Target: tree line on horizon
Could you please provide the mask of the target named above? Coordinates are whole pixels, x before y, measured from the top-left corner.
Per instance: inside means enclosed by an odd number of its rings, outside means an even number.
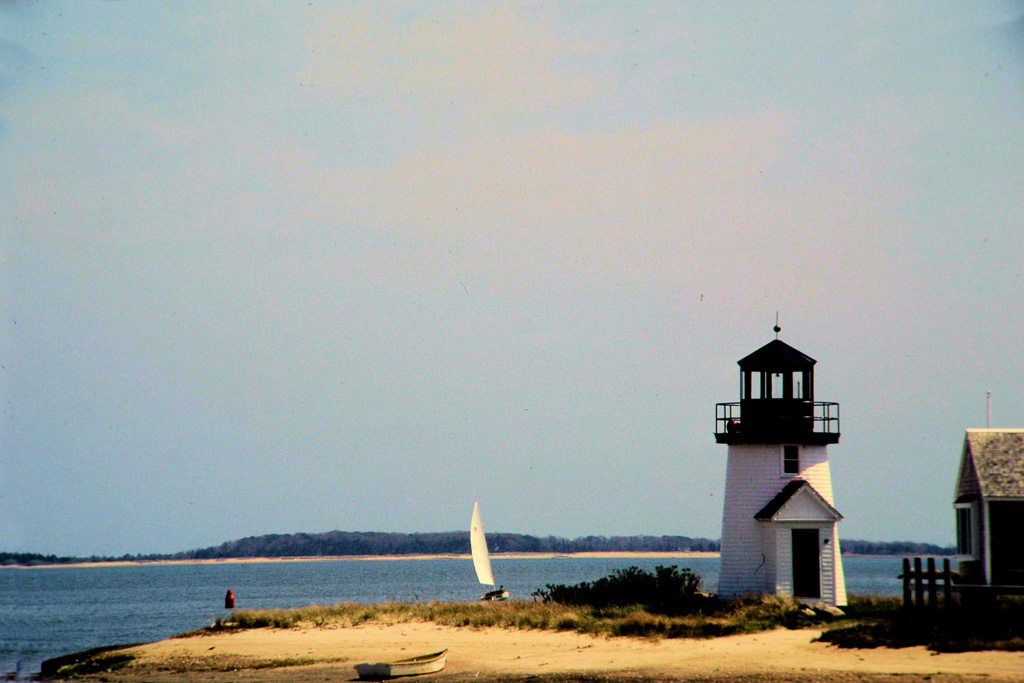
[[[470,550],[468,532],[406,533],[332,531],[317,533],[272,534],[242,538],[214,546],[171,554],[71,557],[30,553],[0,552],[0,566],[26,566],[108,561],[140,562],[166,560],[195,560],[236,558],[318,556],[455,555],[469,554]],[[681,536],[588,536],[571,539],[552,536],[542,537],[511,533],[490,533],[487,539],[492,553],[540,553],[569,554],[583,552],[653,552],[720,551],[719,540]],[[955,548],[907,541],[891,542],[842,540],[842,554],[907,556],[928,555],[946,556],[955,554]]]
[[[209,559],[245,557],[336,556],[363,555],[460,555],[470,553],[469,535],[466,531],[430,533],[390,533],[333,531],[319,534],[296,533],[288,535],[274,534],[242,538],[216,546],[177,554],[177,559]],[[568,554],[580,552],[716,551],[720,548],[717,540],[679,536],[591,536],[569,539],[552,536],[542,537],[511,533],[489,533],[488,545],[492,553],[543,553]]]

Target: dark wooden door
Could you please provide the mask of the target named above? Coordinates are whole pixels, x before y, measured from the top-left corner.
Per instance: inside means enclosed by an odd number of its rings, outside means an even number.
[[[1024,584],[1024,501],[991,501],[989,505],[989,512],[992,584],[1020,586]]]
[[[820,542],[818,529],[792,529],[792,552],[793,586],[794,596],[804,598],[821,598],[820,577]]]

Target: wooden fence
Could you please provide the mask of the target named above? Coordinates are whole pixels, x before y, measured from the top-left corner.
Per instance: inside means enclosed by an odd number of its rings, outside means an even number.
[[[943,566],[941,571],[936,570],[936,562],[934,557],[927,558],[927,569],[922,569],[922,558],[914,557],[911,569],[911,558],[903,558],[903,572],[901,576],[903,583],[903,602],[905,609],[922,608],[936,609],[939,605],[939,591],[941,586],[942,598],[942,605],[950,608],[953,604],[953,575],[949,558],[943,558]],[[927,604],[924,602],[927,593]]]

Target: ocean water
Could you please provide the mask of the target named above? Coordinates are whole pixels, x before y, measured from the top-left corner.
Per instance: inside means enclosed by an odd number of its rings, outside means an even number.
[[[469,559],[439,558],[398,560],[327,560],[323,561],[85,567],[0,568],[0,672],[36,672],[44,659],[104,645],[153,641],[207,625],[229,613],[222,607],[227,588],[235,592],[237,608],[283,608],[348,601],[371,603],[388,600],[413,601],[473,601],[482,594]],[[513,598],[529,599],[533,592],[550,584],[570,584],[595,580],[632,565],[650,571],[660,564],[692,569],[703,577],[703,589],[712,593],[717,587],[719,558],[614,558],[600,557],[492,558],[496,580],[510,590]],[[900,595],[900,558],[844,557],[848,593],[854,594]]]

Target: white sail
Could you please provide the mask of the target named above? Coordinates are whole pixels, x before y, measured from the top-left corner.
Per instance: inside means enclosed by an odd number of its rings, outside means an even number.
[[[474,566],[480,583],[493,586],[495,582],[493,575],[480,512],[479,503],[475,501],[471,521],[471,527],[470,540]]]

